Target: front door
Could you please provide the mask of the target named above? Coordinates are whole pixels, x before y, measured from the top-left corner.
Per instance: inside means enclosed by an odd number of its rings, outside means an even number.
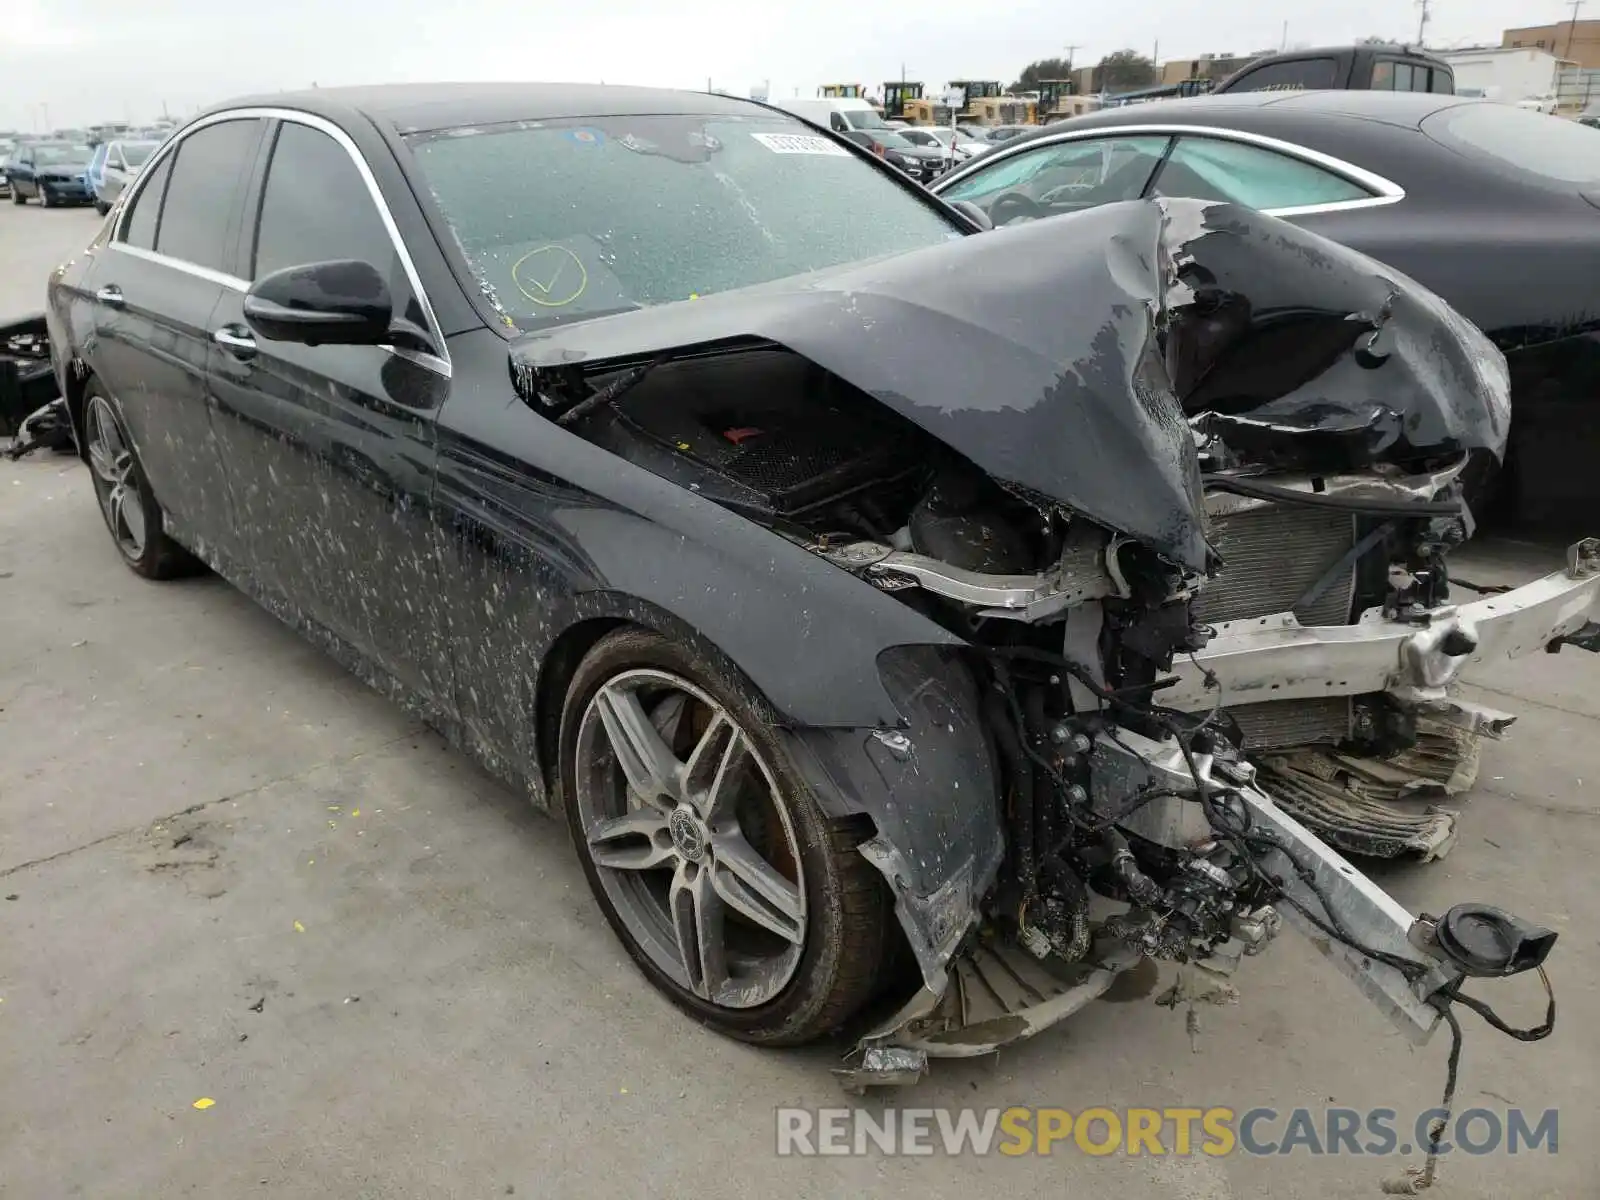
[[[317,346],[271,341],[253,331],[244,318],[242,293],[226,292],[213,316],[209,383],[217,405],[217,432],[254,581],[266,598],[288,606],[294,616],[333,635],[362,659],[448,709],[451,690],[448,651],[436,624],[437,557],[428,510],[435,458],[434,419],[448,392],[450,372],[415,285],[355,156],[360,152],[337,130],[310,119],[278,122],[244,238],[252,280],[294,265],[355,258],[372,264],[388,279],[397,317],[395,343],[388,346]]]

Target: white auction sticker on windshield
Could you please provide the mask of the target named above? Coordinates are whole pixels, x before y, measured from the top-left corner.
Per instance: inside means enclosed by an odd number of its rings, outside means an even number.
[[[811,135],[754,133],[751,137],[775,153],[816,155],[849,156],[849,151],[823,137]]]

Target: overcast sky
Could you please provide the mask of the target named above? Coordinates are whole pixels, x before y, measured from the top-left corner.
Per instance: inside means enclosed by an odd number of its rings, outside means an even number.
[[[1276,47],[1287,29],[1289,45],[1336,43],[1370,35],[1415,38],[1418,12],[1409,0],[1261,0],[1230,4],[1175,0],[1072,2],[1068,0],[757,0],[602,0],[586,3],[489,3],[484,0],[281,0],[243,5],[216,0],[0,0],[0,127],[24,130],[121,119],[150,120],[167,108],[176,116],[234,95],[305,87],[394,81],[507,79],[597,81],[703,88],[709,76],[716,87],[747,95],[751,85],[769,79],[773,95],[812,94],[823,81],[860,81],[874,88],[901,73],[935,86],[953,77],[1013,79],[1030,60],[1064,54],[1068,43],[1078,43],[1073,59],[1083,65],[1125,46],[1166,59]],[[1571,11],[1559,0],[1433,0],[1429,45],[1496,43],[1506,25],[1558,21]]]

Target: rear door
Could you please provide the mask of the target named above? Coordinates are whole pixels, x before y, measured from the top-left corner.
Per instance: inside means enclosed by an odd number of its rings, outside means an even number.
[[[447,353],[383,199],[357,148],[344,132],[318,117],[282,115],[260,165],[241,244],[252,280],[282,269],[338,259],[358,259],[373,265],[388,281],[396,316],[394,342],[386,346],[314,346],[267,340],[246,323],[241,292],[227,291],[211,320],[210,386],[217,403],[217,428],[252,572],[259,589],[328,632],[410,689],[442,700],[450,695],[449,661],[436,624],[437,561],[428,519],[435,452],[434,419],[450,388]]]
[[[236,552],[225,477],[212,434],[205,375],[212,315],[223,293],[240,295],[246,283],[235,274],[235,250],[247,168],[254,160],[266,123],[253,117],[215,120],[188,133],[153,164],[117,218],[117,226],[96,270],[94,301],[95,340],[89,364],[109,392],[129,430],[151,488],[171,520],[173,535],[206,557]]]

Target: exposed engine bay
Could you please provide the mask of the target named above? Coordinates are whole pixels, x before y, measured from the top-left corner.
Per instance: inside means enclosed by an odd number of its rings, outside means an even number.
[[[1574,546],[1565,568],[1522,590],[1461,605],[1447,559],[1473,532],[1469,490],[1504,452],[1511,408],[1504,360],[1475,329],[1410,280],[1295,227],[1232,206],[1151,200],[986,233],[982,271],[962,272],[964,245],[745,293],[736,305],[674,305],[644,337],[635,318],[610,342],[605,322],[523,339],[513,367],[527,402],[577,434],[770,530],[920,611],[960,638],[997,784],[1000,856],[972,886],[979,912],[947,922],[948,896],[896,896],[925,986],[865,1039],[850,1085],[906,1082],[933,1056],[977,1055],[1036,1032],[1084,1005],[1140,957],[1194,964],[1225,975],[1293,922],[1411,1034],[1426,1038],[1458,998],[1463,977],[1539,969],[1556,936],[1482,904],[1415,919],[1337,852],[1443,854],[1452,821],[1386,809],[1376,778],[1401,795],[1418,779],[1463,785],[1480,736],[1497,736],[1513,718],[1459,701],[1449,688],[1472,657],[1596,643],[1600,542]],[[875,735],[896,755],[914,762],[916,737],[887,729]],[[893,883],[893,847],[863,845]]]

